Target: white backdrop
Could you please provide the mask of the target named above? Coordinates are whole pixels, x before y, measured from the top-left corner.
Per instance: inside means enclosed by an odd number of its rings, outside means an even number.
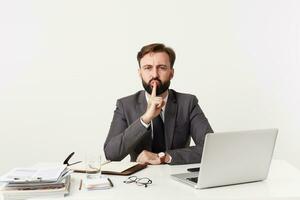
[[[177,54],[175,65],[175,76],[170,86],[178,91],[196,94],[200,104],[215,131],[225,131],[245,129],[276,128],[280,130],[274,157],[284,159],[300,168],[299,145],[300,115],[299,102],[300,25],[300,1],[290,0],[201,1],[197,0],[178,1],[172,0],[158,1],[128,0],[86,1],[38,0],[32,1],[0,0],[0,174],[12,167],[30,165],[40,161],[62,161],[70,152],[74,151],[79,154],[91,149],[102,151],[104,141],[108,131],[117,99],[133,93],[142,88],[137,72],[136,54],[143,45],[154,42],[162,42],[174,48]]]

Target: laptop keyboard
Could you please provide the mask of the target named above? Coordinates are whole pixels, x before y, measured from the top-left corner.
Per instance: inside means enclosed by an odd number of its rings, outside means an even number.
[[[187,180],[197,183],[198,181],[198,177],[190,177],[192,178],[187,178]]]

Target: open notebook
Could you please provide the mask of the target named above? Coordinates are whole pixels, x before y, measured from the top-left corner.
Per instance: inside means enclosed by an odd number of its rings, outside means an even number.
[[[103,163],[101,167],[101,172],[102,174],[121,175],[130,175],[147,167],[147,165],[140,164],[136,162],[127,162],[111,161],[107,161]],[[84,163],[80,163],[70,166],[67,167],[75,172],[82,173],[86,173],[87,171],[91,173],[96,173],[99,171],[92,169],[87,169],[87,168]]]

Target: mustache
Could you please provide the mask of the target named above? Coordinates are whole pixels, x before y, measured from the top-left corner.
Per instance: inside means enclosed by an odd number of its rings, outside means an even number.
[[[152,91],[151,81],[155,81],[159,82],[159,86],[158,84],[156,94],[158,96],[164,92],[169,88],[170,84],[170,80],[167,81],[163,83],[160,79],[156,77],[157,78],[153,78],[148,82],[150,83],[145,82],[142,78],[142,84],[145,90],[149,95],[150,93],[151,95]]]
[[[162,85],[162,81],[158,78],[152,78],[148,83],[149,86],[151,82],[153,81],[157,81],[161,84],[159,85]]]

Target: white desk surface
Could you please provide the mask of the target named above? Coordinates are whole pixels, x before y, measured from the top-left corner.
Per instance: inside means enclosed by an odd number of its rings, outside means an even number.
[[[129,200],[134,199],[149,199],[153,200],[158,199],[179,199],[183,200],[190,199],[258,199],[300,199],[300,171],[296,168],[285,161],[281,160],[273,160],[270,169],[268,178],[264,181],[244,184],[221,187],[200,190],[174,180],[170,176],[171,174],[188,172],[185,170],[190,167],[197,167],[197,164],[171,166],[167,165],[149,166],[145,169],[134,174],[139,177],[148,177],[154,182],[148,187],[139,186],[134,183],[128,184],[122,183],[128,176],[109,176],[114,184],[113,188],[106,190],[86,191],[85,189],[79,190],[80,179],[85,176],[82,174],[73,174],[72,178],[70,195],[62,199],[66,200],[71,199],[81,200],[88,199],[98,199],[96,200],[112,199],[116,200],[123,199]]]

